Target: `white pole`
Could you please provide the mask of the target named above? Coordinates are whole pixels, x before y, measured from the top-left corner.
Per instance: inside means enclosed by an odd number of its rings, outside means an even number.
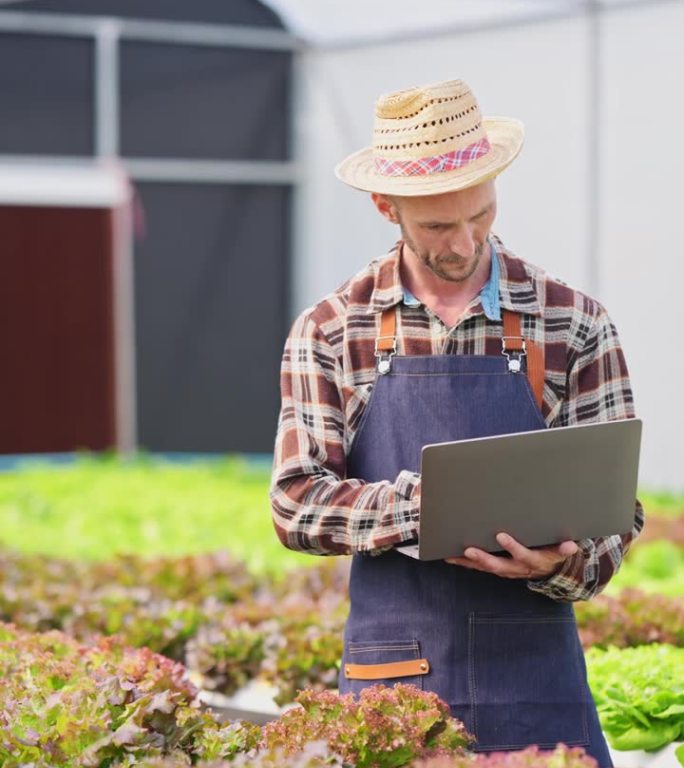
[[[588,109],[587,144],[588,148],[586,196],[587,216],[587,244],[586,281],[588,292],[599,299],[601,289],[600,216],[601,194],[600,153],[602,112],[601,107],[601,9],[599,0],[587,0],[588,47]]]
[[[112,258],[114,329],[115,382],[116,432],[116,447],[118,452],[123,454],[135,452],[137,446],[137,402],[136,393],[135,342],[134,271],[133,254],[133,198],[131,193],[125,202],[112,210]]]
[[[119,55],[120,23],[114,19],[104,19],[98,25],[95,38],[95,155],[101,158],[114,158],[119,155]]]

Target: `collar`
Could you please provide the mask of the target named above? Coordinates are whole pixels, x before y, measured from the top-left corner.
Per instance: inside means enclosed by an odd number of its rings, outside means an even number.
[[[496,249],[492,238],[490,237],[488,241],[490,247],[491,259],[491,263],[490,274],[487,282],[480,291],[480,299],[485,316],[490,320],[497,321],[501,321],[501,313],[499,292],[500,272],[499,260],[496,255]]]
[[[500,309],[533,315],[542,315],[541,309],[534,285],[522,261],[509,252],[497,236],[490,234],[489,241],[492,252],[492,265],[489,278],[479,295],[480,305],[476,310],[482,312],[490,320],[501,321]],[[421,302],[402,286],[400,275],[400,256],[402,244],[400,240],[394,247],[388,256],[381,260],[374,288],[366,311],[370,314],[379,313],[402,302],[408,306],[420,306]]]

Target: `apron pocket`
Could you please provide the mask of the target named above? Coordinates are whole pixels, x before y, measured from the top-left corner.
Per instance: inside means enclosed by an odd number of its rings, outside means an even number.
[[[541,616],[532,614],[498,615],[472,613],[469,618],[469,689],[477,751],[520,749],[532,744],[552,749],[559,741],[571,746],[588,744],[587,700],[588,690],[574,616]]]
[[[345,653],[340,684],[341,691],[357,693],[364,688],[376,684],[391,686],[398,682],[414,685],[419,688],[423,688],[423,678],[431,670],[427,659],[421,658],[419,641],[413,639],[404,641],[375,641],[349,642]]]

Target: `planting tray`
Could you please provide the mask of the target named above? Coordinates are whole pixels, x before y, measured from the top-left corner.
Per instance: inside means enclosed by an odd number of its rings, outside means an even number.
[[[227,696],[212,691],[202,690],[198,696],[202,704],[210,708],[223,720],[244,720],[260,725],[276,719],[285,711],[286,707],[279,707],[273,700],[273,696],[278,692],[276,688],[266,683],[258,681],[251,681],[232,696]]]
[[[635,751],[630,751],[626,752],[610,749],[610,752],[615,768],[682,768],[675,755],[675,750],[682,742],[675,742],[655,752]]]

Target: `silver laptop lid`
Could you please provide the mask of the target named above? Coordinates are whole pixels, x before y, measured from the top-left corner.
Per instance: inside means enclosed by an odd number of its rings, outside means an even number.
[[[419,559],[428,560],[461,555],[466,547],[473,546],[490,551],[501,550],[495,539],[496,532],[506,531],[527,546],[540,546],[564,540],[576,540],[626,532],[633,525],[642,421],[637,418],[596,424],[582,425],[428,445],[423,448],[420,528],[418,552]]]

